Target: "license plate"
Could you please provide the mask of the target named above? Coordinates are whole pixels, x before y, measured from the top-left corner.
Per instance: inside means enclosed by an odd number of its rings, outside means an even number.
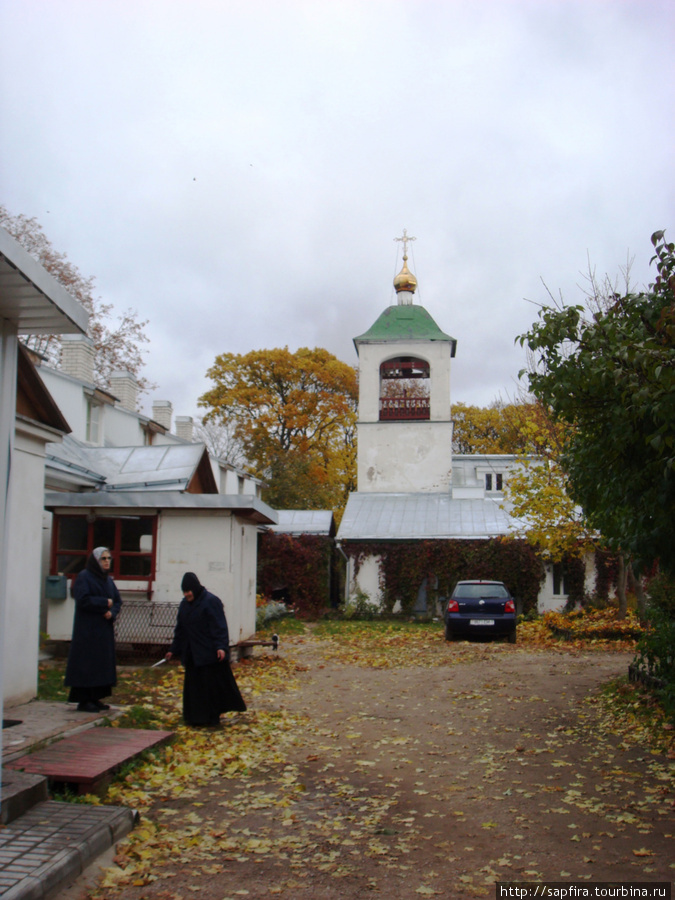
[[[496,620],[492,619],[482,619],[480,620],[470,620],[470,626],[494,626]]]

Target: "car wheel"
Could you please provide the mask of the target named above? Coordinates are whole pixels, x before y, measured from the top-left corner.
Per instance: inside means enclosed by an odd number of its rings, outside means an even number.
[[[508,634],[508,642],[511,644],[515,644],[517,641],[516,631],[514,629],[514,631]]]

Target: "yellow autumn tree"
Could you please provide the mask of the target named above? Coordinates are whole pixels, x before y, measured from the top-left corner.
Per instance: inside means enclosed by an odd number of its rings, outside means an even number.
[[[560,562],[570,556],[579,556],[596,544],[598,537],[589,527],[583,512],[570,497],[566,475],[559,462],[566,426],[552,419],[541,403],[528,403],[529,409],[519,422],[519,438],[522,448],[516,455],[518,464],[509,474],[504,491],[505,506],[519,523],[518,533],[537,549],[543,556],[555,563]]]
[[[538,430],[525,427],[532,420],[536,423],[540,416],[539,404],[526,397],[522,399],[508,403],[498,400],[486,408],[458,403],[452,406],[453,436],[453,452],[465,454],[525,454],[533,452],[532,441]]]
[[[286,347],[252,351],[246,354],[225,353],[218,356],[207,374],[214,386],[199,399],[199,405],[207,410],[203,420],[232,424],[253,473],[267,482],[263,498],[275,508],[329,508],[339,513],[355,483],[355,437],[357,390],[357,371],[324,349],[301,348],[294,352]]]

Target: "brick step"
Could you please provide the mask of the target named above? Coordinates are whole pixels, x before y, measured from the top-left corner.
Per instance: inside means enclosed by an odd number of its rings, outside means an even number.
[[[174,732],[106,727],[98,727],[63,739],[43,749],[8,762],[4,767],[46,777],[51,788],[66,785],[80,794],[97,793],[108,784],[114,774],[122,765],[150,748],[161,745],[173,737]]]

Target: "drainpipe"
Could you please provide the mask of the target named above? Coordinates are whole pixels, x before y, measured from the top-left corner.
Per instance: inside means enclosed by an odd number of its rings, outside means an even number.
[[[341,543],[337,542],[335,545],[338,551],[344,559],[346,563],[346,568],[347,576],[345,580],[345,586],[344,590],[345,594],[344,599],[345,604],[348,602],[349,598],[350,570],[350,559],[345,553],[342,548]]]
[[[7,568],[9,535],[6,527],[11,500],[10,489],[11,460],[14,442],[16,406],[17,362],[18,357],[17,338],[17,328],[8,320],[0,318],[0,652],[0,719],[2,719],[4,707],[4,690],[3,665],[6,659],[6,641],[5,614],[7,598]],[[2,752],[2,732],[0,728],[0,760]],[[0,797],[2,791],[0,784]]]

